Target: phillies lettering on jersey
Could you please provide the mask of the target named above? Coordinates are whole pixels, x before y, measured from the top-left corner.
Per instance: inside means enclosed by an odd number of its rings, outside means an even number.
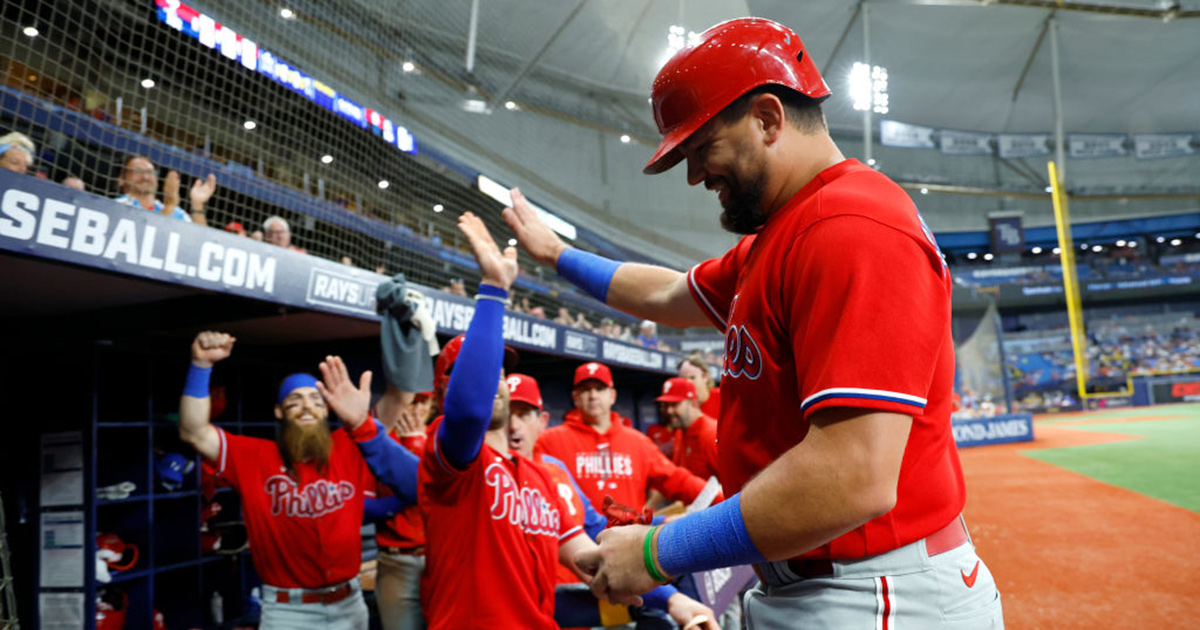
[[[333,482],[321,479],[300,488],[296,482],[286,475],[274,475],[266,480],[264,487],[271,500],[272,515],[285,514],[290,517],[314,518],[340,509],[355,496],[355,485],[347,481]]]
[[[601,450],[597,452],[583,453],[577,453],[575,457],[575,476],[593,477],[598,476],[606,478],[631,478],[633,474],[633,466],[631,457],[627,454],[614,452],[607,450]]]
[[[688,285],[698,306],[726,336],[718,458],[719,477],[726,491],[733,492],[808,436],[811,414],[833,407],[899,414],[912,417],[893,510],[811,552],[808,557],[855,558],[882,553],[932,534],[960,513],[966,498],[963,477],[950,428],[950,397],[954,374],[954,349],[949,326],[952,281],[936,245],[905,192],[881,174],[855,160],[847,160],[823,170],[774,213],[758,234],[747,236],[722,257],[699,264],[688,272]]]
[[[492,463],[484,472],[485,481],[494,491],[491,506],[491,519],[501,521],[507,520],[509,524],[520,527],[526,534],[558,537],[561,524],[560,512],[544,499],[540,489],[519,486],[502,463]]]

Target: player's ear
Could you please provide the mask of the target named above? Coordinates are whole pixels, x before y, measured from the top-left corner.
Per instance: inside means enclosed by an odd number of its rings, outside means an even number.
[[[541,427],[544,431],[548,426],[550,417],[549,413],[545,411],[541,411],[539,414],[539,420],[541,423]]]
[[[749,114],[755,119],[755,125],[762,133],[764,142],[769,145],[778,140],[785,121],[785,110],[782,102],[775,94],[765,93],[758,96],[752,103]]]

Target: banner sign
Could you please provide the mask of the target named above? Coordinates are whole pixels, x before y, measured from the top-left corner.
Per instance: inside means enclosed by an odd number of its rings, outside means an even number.
[[[1194,136],[1190,134],[1141,134],[1143,135],[1133,135],[1136,159],[1145,159],[1171,158],[1189,156],[1197,153],[1191,144]]]
[[[1051,136],[1047,134],[999,134],[997,138],[999,156],[1004,159],[1015,159],[1045,156],[1051,154],[1050,143]]]
[[[956,443],[960,448],[995,444],[1032,441],[1034,438],[1032,416],[1026,412],[1016,414],[1002,414],[989,417],[965,419],[955,419],[952,424],[952,429]]]
[[[1024,251],[1024,231],[1022,225],[1022,217],[1018,215],[1010,215],[1006,216],[989,216],[989,233],[991,238],[992,250],[997,253],[1020,252]]]
[[[962,131],[942,130],[940,134],[941,145],[940,149],[943,154],[956,155],[992,155],[992,150],[991,142],[995,136],[987,133]]]
[[[98,270],[208,291],[214,291],[291,306],[378,321],[375,301],[376,287],[386,276],[285,249],[215,229],[148,212],[50,182],[0,169],[0,250]],[[680,359],[652,349],[597,336],[523,314],[507,313],[504,320],[504,339],[515,347],[664,373],[669,372]],[[465,332],[474,313],[475,301],[414,284],[426,297],[439,333],[454,335]]]
[[[1073,158],[1084,159],[1121,157],[1128,155],[1128,151],[1125,146],[1126,135],[1114,134],[1073,134],[1068,137],[1069,156]]]
[[[1191,402],[1200,402],[1200,379],[1193,375],[1190,379],[1180,379],[1169,382],[1157,381],[1150,381],[1151,398],[1154,404]]]
[[[933,138],[935,128],[907,124],[894,121],[882,120],[880,126],[881,143],[885,146],[905,148],[936,148]]]

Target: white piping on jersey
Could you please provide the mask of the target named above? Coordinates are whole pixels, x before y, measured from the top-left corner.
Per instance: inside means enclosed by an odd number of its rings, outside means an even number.
[[[923,409],[927,403],[927,399],[911,395],[883,390],[856,388],[829,388],[811,395],[802,402],[801,409],[806,409],[813,404],[822,400],[835,397],[844,398],[855,398],[891,401],[917,406]]]
[[[692,267],[688,272],[687,276],[689,284],[695,294],[701,299],[701,304],[709,313],[712,318],[718,321],[721,326],[722,331],[727,330],[728,326],[727,322],[716,310],[695,280],[694,273],[696,267]]]
[[[218,475],[222,474],[225,470],[227,453],[227,447],[225,431],[217,426],[220,441],[219,462],[219,467],[216,473]]]

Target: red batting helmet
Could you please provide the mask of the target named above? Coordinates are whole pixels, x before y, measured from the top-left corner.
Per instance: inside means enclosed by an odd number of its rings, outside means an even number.
[[[717,24],[701,34],[697,44],[678,51],[660,70],[652,86],[652,103],[656,122],[663,139],[655,153],[644,169],[645,174],[657,174],[669,169],[683,159],[677,146],[721,110],[751,90],[764,85],[780,85],[820,101],[830,95],[830,91],[796,33],[781,24],[761,18],[741,18]]]
[[[434,383],[436,395],[439,405],[444,398],[449,381],[452,368],[461,350],[462,344],[466,334],[460,334],[444,344],[435,362],[434,371]],[[504,366],[506,370],[511,370],[518,362],[519,356],[516,350],[506,345],[505,347]]]

